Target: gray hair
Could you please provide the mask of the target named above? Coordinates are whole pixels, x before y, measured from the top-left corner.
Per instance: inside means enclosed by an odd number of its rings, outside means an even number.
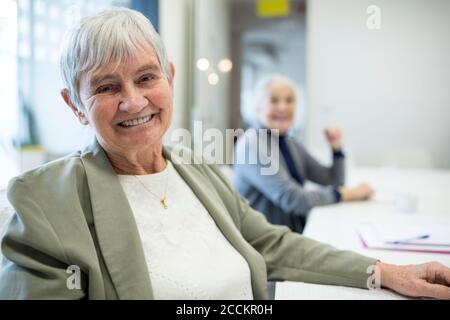
[[[149,20],[142,13],[126,8],[117,7],[108,9],[93,15],[81,19],[77,25],[69,31],[63,44],[60,62],[60,70],[63,81],[69,92],[70,97],[75,106],[79,109],[83,106],[79,92],[81,76],[85,73],[95,72],[103,66],[113,62],[117,63],[117,66],[133,56],[141,45],[149,45],[153,47],[161,68],[166,77],[170,78],[170,67],[165,47],[160,37]]]
[[[259,120],[258,116],[263,102],[266,97],[268,88],[273,82],[281,83],[289,87],[293,92],[296,100],[298,96],[298,91],[297,87],[291,79],[283,75],[279,74],[270,74],[262,77],[256,84],[253,91],[252,100],[246,107],[242,112],[242,116],[247,123],[252,126],[259,126]]]

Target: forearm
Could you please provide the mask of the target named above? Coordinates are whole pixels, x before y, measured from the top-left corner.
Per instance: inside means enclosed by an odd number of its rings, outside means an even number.
[[[306,156],[304,160],[306,164],[306,178],[312,181],[321,185],[329,186],[329,185],[337,187],[343,185],[345,182],[345,156],[342,151],[333,151],[332,156],[332,162],[331,166],[325,166],[320,163],[314,158],[308,154]]]
[[[331,204],[336,203],[336,197],[332,188],[330,187],[323,188],[316,190],[305,190],[302,186],[294,189],[283,192],[280,195],[274,202],[286,212],[298,215],[303,215],[309,212],[313,208],[318,206],[322,206]]]
[[[371,271],[370,267],[375,264],[375,260],[358,254],[353,252],[338,250],[326,244],[289,232],[280,235],[276,230],[272,231],[267,230],[260,238],[253,242],[254,245],[263,255],[267,265],[268,278],[292,281],[299,281],[322,284],[347,286],[356,287],[367,289],[368,281]],[[266,244],[273,244],[267,248]]]
[[[332,188],[322,188],[318,190],[305,190],[305,188],[296,182],[287,174],[281,171],[274,175],[264,176],[260,174],[260,165],[235,165],[233,179],[235,187],[244,182],[254,188],[274,204],[279,207],[285,212],[289,214],[304,215],[310,211],[310,209],[316,206],[331,204],[336,202],[335,196]]]
[[[346,165],[345,156],[341,148],[338,150],[333,150],[333,162],[332,166],[330,170],[331,181],[331,185],[336,186],[341,186],[345,184],[346,170],[345,171]]]
[[[371,267],[376,264],[376,260],[353,252],[340,250],[328,245],[292,232],[287,228],[270,224],[263,215],[250,208],[244,199],[240,199],[240,221],[239,226],[243,236],[264,258],[267,268],[268,279],[275,280],[303,281],[307,282],[348,286],[367,288],[368,280],[371,274]]]

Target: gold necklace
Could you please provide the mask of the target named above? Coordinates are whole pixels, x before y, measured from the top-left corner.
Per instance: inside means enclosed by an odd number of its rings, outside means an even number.
[[[167,198],[166,196],[167,192],[168,181],[169,165],[167,161],[166,172],[166,181],[164,195],[161,199],[161,197],[157,195],[148,188],[147,187],[138,177],[139,176],[134,175],[134,176],[140,183],[145,189],[145,190],[158,199],[158,200],[164,209],[168,209]]]

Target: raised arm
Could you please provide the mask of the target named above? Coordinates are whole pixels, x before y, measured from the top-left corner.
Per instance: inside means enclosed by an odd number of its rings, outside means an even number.
[[[246,163],[239,163],[234,165],[234,181],[236,186],[243,181],[250,184],[259,191],[272,202],[281,208],[284,212],[299,215],[304,215],[314,206],[330,204],[336,202],[336,197],[333,188],[323,188],[319,190],[306,190],[292,178],[286,170],[280,167],[271,174],[263,175],[264,167],[259,160],[256,164]],[[248,154],[250,146],[248,141],[244,139],[238,142],[236,146],[236,154]],[[273,159],[273,161],[278,161],[278,159]]]
[[[345,185],[345,156],[341,149],[337,150],[331,150],[332,156],[332,166],[325,166],[320,163],[301,145],[297,145],[298,149],[298,152],[300,152],[305,162],[305,170],[306,178],[314,182],[324,186],[330,186],[339,187]]]

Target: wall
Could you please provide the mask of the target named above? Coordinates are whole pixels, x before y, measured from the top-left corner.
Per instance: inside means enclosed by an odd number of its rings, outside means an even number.
[[[210,69],[206,72],[202,72],[196,68],[193,70],[195,75],[193,119],[203,121],[203,128],[217,128],[223,130],[228,127],[229,105],[229,87],[230,75],[219,72],[217,64],[220,60],[226,58],[230,58],[229,38],[230,36],[229,6],[229,1],[219,0],[196,0],[195,21],[195,43],[194,47],[195,57],[194,62],[201,58],[207,58],[210,62]],[[208,84],[208,74],[214,71],[219,77],[219,81],[216,86]]]
[[[189,124],[188,118],[188,114],[191,103],[191,87],[192,82],[191,71],[192,60],[191,53],[192,49],[190,47],[192,23],[193,0],[162,0],[159,5],[159,13],[160,33],[167,50],[169,59],[175,65],[174,96],[173,117],[172,124],[165,137],[167,144],[171,134],[175,128],[188,128]]]
[[[450,169],[450,128],[449,124],[450,114],[450,0],[338,0],[315,0],[308,2],[308,42],[307,47],[309,112],[307,141],[310,146],[325,146],[322,129],[326,124],[339,123],[345,131],[345,143],[352,151],[356,163],[360,165],[372,165],[395,164],[395,155],[410,154],[410,161],[403,159],[403,165],[412,166],[423,150],[428,151],[436,167]],[[373,4],[381,7],[381,30],[369,30],[366,26],[367,15],[366,8]]]

